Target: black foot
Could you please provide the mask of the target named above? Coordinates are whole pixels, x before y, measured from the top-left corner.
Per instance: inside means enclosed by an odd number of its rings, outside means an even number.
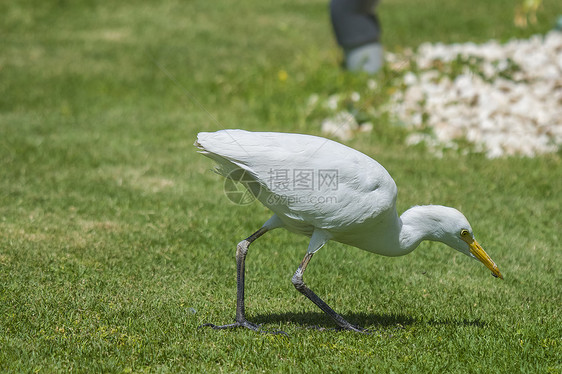
[[[204,327],[210,327],[216,330],[228,329],[233,328],[240,328],[240,327],[249,329],[258,332],[262,333],[277,334],[288,336],[288,334],[283,331],[269,331],[261,330],[260,324],[259,326],[246,320],[240,322],[236,321],[234,324],[220,325],[216,325],[211,323],[207,323],[199,326],[199,328]]]
[[[352,331],[365,334],[371,334],[371,331],[362,327],[349,324],[349,325],[344,326],[340,326],[336,327],[336,331]]]
[[[365,334],[371,334],[372,330],[361,328],[363,327],[352,325],[350,324],[349,326],[343,327],[338,326],[334,327],[323,327],[315,325],[307,326],[303,328],[310,329],[320,331],[333,331],[337,332],[344,331],[352,331]]]

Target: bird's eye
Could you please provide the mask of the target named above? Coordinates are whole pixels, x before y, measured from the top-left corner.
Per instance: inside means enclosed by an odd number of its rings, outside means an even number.
[[[465,229],[462,229],[460,233],[461,237],[468,237],[469,235],[469,231]]]

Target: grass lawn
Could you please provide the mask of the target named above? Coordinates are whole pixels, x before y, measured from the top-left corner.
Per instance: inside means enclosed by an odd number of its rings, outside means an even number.
[[[478,154],[447,153],[441,160],[433,157],[422,147],[406,148],[406,133],[387,118],[374,118],[375,130],[346,143],[381,161],[398,183],[400,212],[414,204],[435,203],[457,207],[469,218],[479,241],[499,266],[506,280],[496,280],[484,266],[440,244],[425,243],[407,257],[386,258],[331,242],[313,258],[305,277],[307,284],[349,321],[374,330],[372,335],[308,329],[312,325],[330,328],[334,323],[292,287],[291,278],[306,251],[307,239],[278,229],[251,246],[247,261],[247,317],[268,330],[285,330],[290,338],[242,330],[218,331],[196,328],[204,322],[230,323],[235,315],[235,244],[261,226],[270,213],[258,204],[235,206],[224,195],[222,178],[211,172],[212,162],[196,153],[192,145],[197,132],[227,128],[318,133],[323,114],[305,111],[309,96],[362,90],[367,76],[347,74],[339,69],[340,54],[331,35],[326,0],[238,1],[62,1],[1,1],[0,44],[0,372],[320,372],[562,372],[561,253],[560,212],[562,189],[560,153],[532,159],[516,158],[489,160]],[[456,42],[523,37],[549,30],[562,10],[561,1],[544,0],[537,23],[522,31],[512,25],[514,1],[440,1],[388,0],[379,5],[386,49],[396,51],[428,41]],[[384,71],[375,78],[391,90],[392,73]],[[387,94],[382,89],[372,102],[383,102]]]

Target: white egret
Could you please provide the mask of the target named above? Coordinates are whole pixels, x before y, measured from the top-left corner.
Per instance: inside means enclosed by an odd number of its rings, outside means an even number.
[[[399,216],[396,210],[397,186],[384,167],[374,160],[360,152],[339,143],[323,138],[309,135],[267,132],[251,132],[240,130],[223,130],[212,133],[204,132],[198,134],[195,144],[202,154],[216,161],[218,172],[226,177],[237,179],[244,173],[246,188],[264,205],[274,213],[261,228],[237,245],[236,255],[237,267],[237,302],[235,323],[221,326],[205,324],[216,329],[243,327],[258,331],[259,327],[245,318],[244,297],[245,258],[250,244],[270,230],[282,227],[290,231],[311,237],[306,255],[291,279],[294,286],[334,320],[340,329],[364,331],[348,322],[304,284],[303,275],[313,255],[329,240],[345,243],[367,251],[386,256],[399,256],[407,254],[413,250],[424,240],[438,241],[482,262],[497,277],[503,278],[497,266],[476,241],[471,227],[464,215],[454,208],[434,205],[412,207]]]

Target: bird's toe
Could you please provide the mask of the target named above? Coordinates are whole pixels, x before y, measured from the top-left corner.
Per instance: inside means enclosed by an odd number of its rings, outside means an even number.
[[[336,327],[336,330],[339,331],[352,331],[368,335],[371,334],[371,331],[360,326],[352,325],[351,324],[344,326],[340,326]]]
[[[221,330],[235,328],[246,328],[256,332],[272,334],[279,334],[287,336],[289,335],[285,332],[280,330],[272,331],[262,330],[260,325],[250,322],[246,320],[238,321],[231,324],[221,325],[217,325],[210,323],[203,324],[199,326],[199,328],[206,327],[210,327],[216,330]]]

